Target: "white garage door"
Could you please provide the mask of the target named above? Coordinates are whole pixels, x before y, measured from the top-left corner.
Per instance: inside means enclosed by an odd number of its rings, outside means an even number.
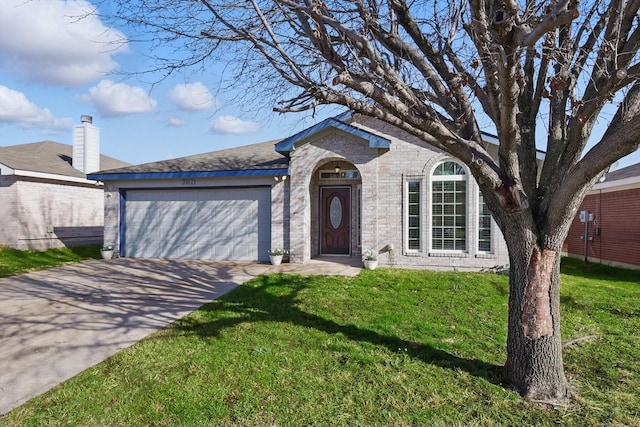
[[[124,256],[144,258],[192,259],[227,260],[240,261],[267,261],[270,244],[270,188],[226,188],[224,189],[173,189],[151,190],[130,190],[126,192]]]

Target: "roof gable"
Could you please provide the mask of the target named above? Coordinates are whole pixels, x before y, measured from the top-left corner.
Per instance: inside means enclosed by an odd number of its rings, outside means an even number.
[[[317,124],[283,140],[276,144],[275,148],[277,152],[286,155],[294,151],[297,144],[322,131],[333,128],[365,140],[369,142],[369,148],[390,148],[390,140],[354,126],[346,123],[336,118],[328,118]]]

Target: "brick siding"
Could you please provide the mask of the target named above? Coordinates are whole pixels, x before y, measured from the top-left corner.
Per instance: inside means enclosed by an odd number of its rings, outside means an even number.
[[[311,136],[297,147],[291,154],[288,179],[276,181],[269,177],[263,181],[256,178],[240,177],[225,181],[228,186],[271,183],[271,246],[290,249],[292,262],[304,262],[319,255],[319,189],[326,185],[348,186],[351,190],[351,256],[360,257],[363,250],[370,249],[378,252],[380,265],[414,268],[477,270],[508,267],[508,255],[505,242],[497,226],[493,223],[493,249],[490,254],[477,251],[477,233],[478,187],[468,172],[467,251],[454,253],[438,253],[428,250],[431,223],[429,193],[430,173],[439,162],[452,159],[427,144],[392,127],[375,121],[362,121],[370,131],[382,133],[392,141],[389,149],[370,148],[368,142],[344,132],[330,129]],[[105,185],[104,208],[105,219],[104,238],[119,247],[121,205],[120,190],[128,188],[171,188],[180,186],[179,180],[134,180],[109,182]],[[420,177],[423,187],[421,200],[422,218],[422,247],[420,251],[406,251],[404,233],[406,226],[404,188],[407,177]],[[320,179],[319,170],[332,170],[337,162],[343,170],[358,170],[361,179],[346,180]],[[198,179],[198,186],[220,186],[221,179]],[[361,207],[356,204],[357,188],[361,188]],[[361,214],[360,235],[358,235],[358,208]]]
[[[605,192],[596,190],[587,195],[571,225],[570,230],[564,244],[563,251],[571,256],[584,258],[584,242],[583,237],[586,225],[579,220],[579,211],[588,210],[596,216],[594,222],[589,223],[587,253],[587,260],[629,267],[640,268],[640,188]]]
[[[340,131],[329,131],[316,136],[297,148],[292,154],[290,166],[291,178],[291,249],[293,262],[303,262],[317,255],[319,251],[318,188],[323,185],[351,185],[354,202],[356,186],[362,185],[361,230],[361,247],[356,247],[357,235],[352,234],[352,256],[359,256],[362,250],[370,249],[379,253],[379,264],[410,268],[456,269],[473,269],[506,268],[508,261],[506,246],[497,226],[493,224],[493,253],[481,253],[477,252],[477,198],[479,189],[468,172],[468,220],[467,224],[468,244],[467,250],[462,253],[435,253],[427,248],[430,235],[430,209],[427,190],[431,171],[440,162],[452,159],[430,146],[392,127],[373,121],[366,124],[378,126],[372,129],[392,138],[390,149],[373,149],[364,141]],[[406,176],[420,177],[423,186],[422,197],[422,213],[423,249],[415,252],[406,251],[403,231],[406,226],[404,216],[404,180]],[[358,181],[319,180],[318,175],[319,170],[331,170],[337,161],[343,169],[357,169],[362,179]],[[356,206],[353,202],[352,231],[355,226]]]

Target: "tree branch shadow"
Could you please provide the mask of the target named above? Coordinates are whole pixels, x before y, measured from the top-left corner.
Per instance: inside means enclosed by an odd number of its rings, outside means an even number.
[[[332,335],[340,334],[350,340],[384,347],[394,353],[402,352],[413,358],[425,363],[452,370],[461,370],[497,385],[505,387],[503,380],[503,367],[476,359],[467,359],[459,357],[426,343],[419,343],[350,324],[341,324],[335,321],[301,309],[299,293],[309,287],[309,280],[302,276],[290,275],[259,276],[249,284],[239,287],[199,309],[205,311],[227,311],[237,314],[232,317],[226,316],[213,321],[201,321],[196,318],[188,316],[175,323],[173,328],[187,334],[195,334],[203,338],[219,337],[222,330],[235,327],[242,323],[262,322],[291,323],[297,326],[313,329]],[[286,288],[287,292],[274,292],[274,286],[279,289]],[[277,276],[276,285],[272,278]]]

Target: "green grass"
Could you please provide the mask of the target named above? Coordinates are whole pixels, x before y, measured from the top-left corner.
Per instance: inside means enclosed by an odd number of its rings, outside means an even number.
[[[0,425],[15,426],[79,425],[86,426],[198,426],[218,425],[337,426],[379,425],[492,426],[537,425],[640,426],[640,273],[565,260],[562,290],[563,334],[566,341],[590,335],[596,337],[565,348],[565,365],[577,397],[570,407],[551,409],[527,403],[501,383],[500,368],[505,360],[508,277],[484,273],[448,273],[380,269],[365,271],[355,278],[284,275],[263,276],[255,279],[148,338],[0,418]]]
[[[4,247],[0,247],[0,277],[6,277],[31,271],[44,269],[89,259],[96,259],[100,258],[100,246],[85,246],[83,247],[74,247],[70,248],[54,249],[43,251],[22,251]]]

